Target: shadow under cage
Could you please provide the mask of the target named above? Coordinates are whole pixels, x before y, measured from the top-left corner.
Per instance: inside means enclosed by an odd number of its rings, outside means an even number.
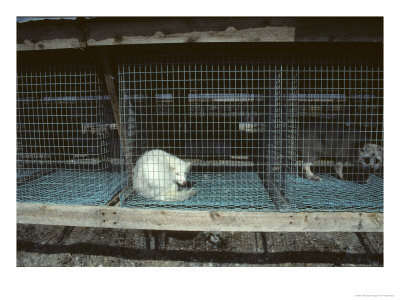
[[[121,154],[123,165],[123,190],[121,201],[122,207],[185,209],[258,211],[383,211],[383,172],[382,167],[367,171],[359,167],[357,155],[365,144],[377,145],[383,160],[383,72],[380,61],[361,61],[341,59],[330,59],[300,58],[296,56],[249,55],[244,56],[230,55],[183,55],[127,56],[119,58],[118,71],[121,125],[126,137]],[[132,167],[143,153],[152,149],[161,149],[191,163],[187,184],[198,193],[185,201],[167,202],[150,199],[137,195],[132,186]],[[308,124],[316,126],[323,135],[319,136],[320,146],[330,149],[317,149],[309,169],[321,179],[317,181],[305,177],[305,166],[311,159],[305,159],[300,145],[304,146],[304,131]],[[338,161],[343,162],[343,178],[339,178],[330,170]],[[341,139],[346,141],[340,143],[349,151],[337,151],[331,146]],[[350,149],[349,145],[362,148]],[[357,143],[349,142],[357,137]]]
[[[119,142],[111,110],[110,99],[104,92],[96,67],[86,61],[58,57],[55,61],[48,58],[40,60],[19,59],[17,74],[17,202],[62,204],[104,205],[112,199],[121,187],[119,164]]]

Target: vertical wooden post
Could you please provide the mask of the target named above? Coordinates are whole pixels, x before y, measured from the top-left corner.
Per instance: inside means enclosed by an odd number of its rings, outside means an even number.
[[[127,139],[127,135],[125,129],[121,124],[119,111],[119,107],[118,98],[115,86],[115,83],[107,50],[104,48],[99,48],[97,52],[103,71],[104,78],[107,90],[110,97],[113,114],[116,122],[121,143],[126,160],[127,164],[128,164],[127,169],[128,172],[132,172],[132,150],[128,147],[126,137]]]

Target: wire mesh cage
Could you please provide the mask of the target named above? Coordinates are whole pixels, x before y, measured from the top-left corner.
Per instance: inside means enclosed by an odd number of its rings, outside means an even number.
[[[105,95],[96,67],[91,63],[73,59],[68,60],[64,57],[64,64],[60,58],[56,63],[47,62],[27,63],[23,60],[19,63],[17,73],[17,202],[64,204],[104,205],[120,190],[119,149],[119,142],[112,114],[109,97]]]
[[[127,207],[183,209],[270,211],[383,211],[383,71],[381,61],[330,58],[318,59],[311,57],[260,55],[245,54],[245,56],[231,55],[145,55],[120,57],[118,70],[121,126],[125,132],[126,139],[121,156],[124,177],[121,205]],[[183,178],[172,170],[188,163]],[[159,197],[161,193],[183,196]],[[160,167],[164,162],[169,168]],[[169,176],[159,175],[165,171]]]
[[[379,212],[383,211],[383,71],[380,59],[308,59],[297,64],[288,79],[295,93],[287,93],[285,98],[288,117],[288,125],[298,138],[287,138],[287,145],[296,155],[289,155],[286,165],[287,171],[285,185],[280,190],[292,209],[323,211],[358,211]]]
[[[129,150],[122,152],[134,156],[133,164],[144,153],[151,149],[162,149],[191,163],[191,170],[187,180],[197,192],[196,196],[184,201],[153,201],[135,194],[132,189],[131,179],[125,182],[126,192],[122,203],[126,206],[182,208],[225,209],[260,209],[272,207],[273,204],[262,182],[268,172],[266,146],[268,138],[266,124],[270,123],[268,110],[275,98],[277,79],[280,71],[271,66],[261,57],[248,58],[228,57],[163,57],[150,59],[126,57],[122,59],[119,68],[120,102],[121,121],[127,132]]]

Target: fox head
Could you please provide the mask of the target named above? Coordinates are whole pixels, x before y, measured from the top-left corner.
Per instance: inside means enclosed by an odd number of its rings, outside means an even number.
[[[383,166],[383,150],[381,146],[374,144],[365,144],[359,151],[358,161],[361,165],[363,168],[375,171]]]
[[[174,178],[175,182],[181,185],[185,185],[186,183],[186,179],[187,175],[189,172],[191,164],[189,162],[181,161],[179,163],[172,166],[171,169],[174,175]]]

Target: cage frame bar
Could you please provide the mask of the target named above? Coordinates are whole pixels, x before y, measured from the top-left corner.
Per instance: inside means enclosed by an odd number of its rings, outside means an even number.
[[[131,152],[129,148],[126,144],[126,137],[125,128],[121,126],[120,114],[119,99],[117,92],[115,81],[113,76],[111,68],[111,64],[108,51],[104,48],[99,48],[101,49],[97,49],[97,54],[99,62],[102,67],[102,71],[107,92],[110,98],[113,115],[115,119],[118,131],[118,133],[121,143],[122,149],[125,153],[129,167],[130,172],[132,168]]]
[[[24,224],[34,224],[58,226],[70,226],[128,229],[141,230],[206,231],[264,232],[383,232],[383,213],[345,212],[297,212],[293,213],[281,212],[250,212],[216,211],[165,210],[123,208],[116,206],[54,205],[25,203],[17,203],[17,223]]]

